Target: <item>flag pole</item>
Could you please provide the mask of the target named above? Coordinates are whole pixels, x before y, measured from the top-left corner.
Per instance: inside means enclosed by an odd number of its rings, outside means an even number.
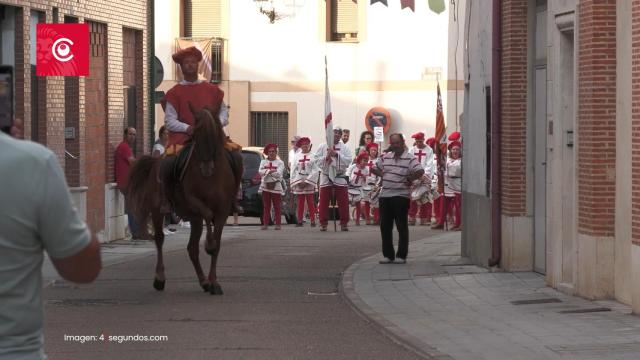
[[[324,58],[325,62],[325,126],[326,136],[327,152],[334,147],[334,139],[331,107],[328,83],[328,73],[327,58],[326,54]],[[333,219],[334,228],[334,232],[337,232],[336,212],[337,202],[335,191],[335,186],[334,179],[331,178],[330,174],[326,174],[331,184],[331,198],[329,203],[332,210],[331,214]]]

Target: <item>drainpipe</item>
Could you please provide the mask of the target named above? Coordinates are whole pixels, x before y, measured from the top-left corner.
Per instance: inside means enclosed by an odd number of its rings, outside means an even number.
[[[149,145],[153,146],[155,139],[155,97],[154,78],[156,69],[155,68],[155,0],[148,0],[147,3],[149,16],[147,21],[148,37],[148,102],[149,124],[150,128],[149,135],[150,140]]]
[[[499,266],[501,258],[501,194],[500,189],[501,185],[500,172],[500,134],[501,114],[500,110],[501,98],[501,0],[492,0],[492,55],[491,112],[491,157],[490,161],[491,171],[490,187],[491,191],[491,257],[488,261],[488,266]]]

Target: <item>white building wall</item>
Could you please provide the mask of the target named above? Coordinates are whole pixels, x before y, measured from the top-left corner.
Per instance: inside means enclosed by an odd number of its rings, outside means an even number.
[[[309,135],[314,143],[322,142],[324,107],[324,56],[327,56],[334,123],[352,129],[351,147],[355,147],[360,130],[364,130],[364,118],[370,107],[383,106],[391,112],[393,125],[391,131],[399,131],[409,135],[416,131],[435,132],[436,87],[435,76],[428,73],[428,68],[439,68],[444,110],[447,122],[455,124],[456,114],[447,114],[447,93],[448,51],[448,12],[437,15],[429,10],[426,2],[417,2],[415,14],[408,9],[401,10],[399,2],[390,2],[389,6],[362,4],[364,30],[358,43],[325,42],[320,12],[324,5],[318,1],[303,1],[292,16],[278,20],[272,25],[265,16],[257,12],[252,2],[229,2],[229,81],[250,80],[251,102],[298,102],[298,134]],[[268,91],[275,83],[298,84],[304,91]],[[255,91],[255,85],[260,83],[263,90]],[[459,112],[463,109],[460,101]]]

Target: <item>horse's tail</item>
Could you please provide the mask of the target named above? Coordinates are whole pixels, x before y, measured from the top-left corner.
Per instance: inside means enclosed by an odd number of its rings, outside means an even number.
[[[127,198],[129,210],[138,221],[142,220],[151,212],[153,204],[148,203],[153,193],[157,193],[155,184],[158,182],[153,177],[152,171],[160,159],[145,155],[136,161],[130,170],[127,188]]]

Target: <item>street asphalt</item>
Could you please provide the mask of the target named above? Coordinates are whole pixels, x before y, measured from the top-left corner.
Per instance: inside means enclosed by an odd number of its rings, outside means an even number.
[[[188,230],[183,228],[165,240],[165,262],[168,281],[164,292],[156,292],[151,286],[155,261],[155,248],[151,242],[123,241],[102,245],[104,268],[96,283],[79,286],[60,280],[48,262],[44,265],[45,291],[45,349],[51,359],[346,359],[454,359],[458,360],[537,359],[640,359],[640,319],[626,306],[614,301],[590,301],[562,294],[546,286],[542,275],[528,272],[518,273],[493,272],[473,265],[460,256],[460,232],[433,231],[424,226],[411,227],[411,242],[407,264],[381,264],[379,230],[374,226],[352,226],[349,232],[320,232],[318,228],[286,226],[280,231],[261,231],[255,219],[240,218],[243,226],[225,227],[218,273],[225,295],[213,296],[201,292],[185,250]],[[134,335],[157,335],[167,337],[158,341],[142,340]],[[200,253],[206,273],[208,256]]]

